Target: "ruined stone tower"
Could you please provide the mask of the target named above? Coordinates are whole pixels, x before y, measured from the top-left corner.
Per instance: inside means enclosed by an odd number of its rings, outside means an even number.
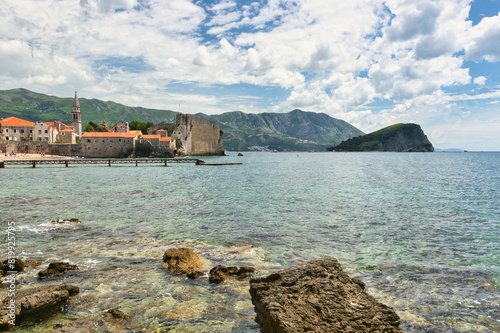
[[[81,119],[80,106],[77,95],[77,93],[75,90],[75,95],[73,103],[72,112],[72,125],[74,129],[77,133],[79,139],[82,135],[82,126]]]

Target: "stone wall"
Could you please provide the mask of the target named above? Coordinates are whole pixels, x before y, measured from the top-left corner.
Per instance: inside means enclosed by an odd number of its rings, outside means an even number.
[[[128,157],[134,152],[135,144],[135,139],[130,137],[122,138],[112,137],[114,138],[101,137],[99,138],[95,137],[90,138],[82,138],[82,155],[86,158],[123,158]]]
[[[178,153],[190,156],[224,155],[224,150],[222,146],[222,138],[220,128],[216,123],[189,115],[183,114],[177,114],[176,127],[172,135],[172,140],[179,143],[176,146]]]
[[[64,156],[77,157],[81,157],[83,156],[82,145],[80,144],[53,144],[49,145],[49,154],[54,155]]]
[[[20,141],[4,140],[0,140],[0,153],[4,153],[3,154],[12,152],[21,153],[36,154],[49,153],[49,146],[48,142],[32,141]]]

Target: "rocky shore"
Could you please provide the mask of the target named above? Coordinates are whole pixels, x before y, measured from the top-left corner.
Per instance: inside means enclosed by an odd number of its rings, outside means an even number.
[[[116,253],[109,267],[99,268],[80,267],[69,262],[55,261],[48,265],[32,260],[15,260],[15,266],[18,273],[15,297],[5,297],[0,309],[0,330],[10,330],[26,327],[38,323],[48,332],[98,332],[150,331],[156,327],[167,327],[184,332],[202,332],[208,330],[196,323],[202,318],[211,318],[210,313],[224,314],[237,321],[246,318],[249,331],[254,331],[259,327],[263,333],[312,331],[323,332],[399,332],[399,318],[392,309],[378,302],[364,291],[364,284],[360,281],[349,277],[334,258],[327,258],[310,261],[284,270],[276,271],[276,267],[264,261],[260,251],[252,246],[243,246],[224,249],[225,256],[196,242],[171,242],[144,238],[131,240],[117,239],[108,239],[101,250]],[[175,285],[163,296],[155,295],[148,292],[152,279],[139,279],[137,264],[157,281],[168,280]],[[167,308],[158,312],[159,322],[145,322],[140,312],[134,307],[137,301],[151,304],[139,310],[144,312]],[[122,291],[113,286],[110,290],[102,283],[112,280],[127,289]],[[230,327],[220,321],[215,331],[231,331]],[[196,295],[211,294],[213,305]],[[68,252],[81,250],[84,242],[75,244]],[[61,320],[64,311],[72,311],[72,317]],[[228,297],[235,300],[235,304],[223,304]],[[101,310],[90,315],[87,310],[91,307]],[[260,326],[251,326],[254,319]],[[7,273],[6,267],[2,265],[1,271]],[[99,285],[94,281],[99,274]],[[217,321],[212,321],[209,327],[213,327]],[[3,281],[9,281],[8,274]],[[15,326],[11,320],[15,316]]]

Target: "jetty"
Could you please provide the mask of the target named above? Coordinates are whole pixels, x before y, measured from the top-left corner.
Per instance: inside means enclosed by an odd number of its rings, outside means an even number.
[[[107,165],[110,167],[113,165],[131,165],[139,166],[139,164],[158,164],[166,166],[170,163],[193,163],[196,165],[240,165],[243,163],[222,162],[210,163],[194,158],[125,158],[123,159],[42,159],[10,160],[0,161],[0,168],[4,168],[8,165],[29,165],[34,168],[40,165],[65,165],[65,167],[69,167],[71,165],[79,165],[83,164],[88,165]]]

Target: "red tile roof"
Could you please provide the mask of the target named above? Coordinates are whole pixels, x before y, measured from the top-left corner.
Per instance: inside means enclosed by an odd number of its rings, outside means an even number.
[[[160,139],[160,135],[142,135],[142,137],[140,138],[145,139],[158,139],[158,140]]]
[[[83,133],[82,138],[133,138],[141,134],[141,130],[136,130],[138,131],[120,132],[87,132]]]
[[[31,127],[35,125],[35,123],[18,118],[14,117],[11,117],[7,118],[0,120],[0,122],[2,125],[3,126],[16,126]]]
[[[171,141],[171,137],[162,137],[161,136],[160,141],[167,141],[167,142]]]

